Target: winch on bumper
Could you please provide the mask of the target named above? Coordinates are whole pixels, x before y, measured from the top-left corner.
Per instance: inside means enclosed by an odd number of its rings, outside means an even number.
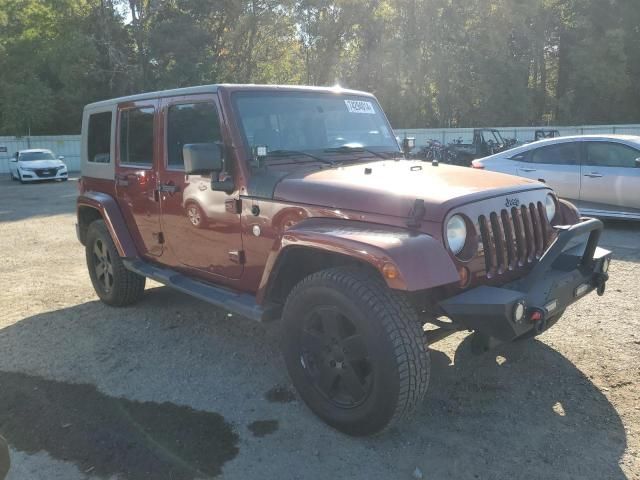
[[[565,308],[593,290],[597,290],[599,296],[604,293],[612,253],[597,246],[604,225],[599,220],[582,218],[576,225],[556,227],[560,230],[555,241],[543,255],[528,275],[518,280],[499,287],[481,286],[440,302],[440,307],[454,322],[500,342],[510,341],[534,329],[540,333],[554,322]],[[588,236],[586,242],[581,239]]]

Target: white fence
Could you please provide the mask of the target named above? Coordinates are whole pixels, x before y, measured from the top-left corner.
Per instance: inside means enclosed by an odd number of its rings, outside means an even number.
[[[57,157],[61,155],[65,157],[65,162],[70,171],[79,171],[80,167],[80,135],[66,135],[64,136],[42,136],[20,137],[0,137],[0,174],[9,172],[9,160],[17,151],[32,148],[42,148],[52,150]]]
[[[515,138],[519,141],[524,142],[534,140],[535,131],[539,129],[554,129],[559,131],[561,136],[597,134],[619,134],[640,135],[640,125],[609,125],[587,126],[562,126],[540,127],[503,127],[497,128],[504,138]],[[464,143],[471,143],[473,136],[473,128],[461,128],[457,129],[394,129],[395,134],[402,139],[406,136],[416,138],[416,146],[426,145],[429,140],[437,140],[445,144],[447,144],[461,138]]]
[[[0,174],[9,172],[9,159],[17,151],[29,148],[45,148],[53,151],[57,155],[63,155],[70,171],[80,171],[80,135],[67,135],[62,136],[4,137],[0,137]],[[528,141],[533,140],[535,130],[542,128],[558,129],[561,135],[602,134],[610,133],[640,135],[640,125],[565,126],[559,127],[502,127],[498,129],[505,138],[515,138],[520,141]],[[426,145],[429,140],[437,140],[445,144],[449,143],[460,138],[467,143],[472,141],[474,128],[462,128],[458,129],[398,129],[394,131],[401,139],[405,136],[415,137],[417,146]]]

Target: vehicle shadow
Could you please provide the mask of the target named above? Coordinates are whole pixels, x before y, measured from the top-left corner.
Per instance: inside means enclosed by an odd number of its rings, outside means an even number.
[[[471,334],[458,346],[453,359],[441,351],[432,350],[432,379],[425,403],[420,407],[419,420],[411,422],[410,431],[396,432],[401,439],[422,436],[428,441],[424,445],[423,465],[435,478],[602,479],[626,479],[618,463],[626,448],[626,435],[621,419],[611,403],[586,376],[561,354],[541,341],[531,340],[508,344],[481,355],[471,353]],[[429,429],[424,435],[420,429]]]
[[[473,356],[466,338],[452,357],[433,349],[431,388],[414,417],[378,437],[352,439],[322,424],[295,396],[284,391],[287,402],[275,403],[264,394],[280,384],[291,390],[279,351],[279,324],[260,325],[234,316],[166,288],[147,289],[143,303],[126,309],[114,309],[95,301],[29,317],[0,330],[0,430],[13,449],[28,453],[47,452],[51,457],[76,464],[81,472],[89,471],[101,476],[117,475],[130,479],[191,479],[220,474],[224,465],[224,478],[333,478],[339,471],[352,478],[409,478],[417,466],[427,478],[484,479],[624,479],[618,464],[627,444],[624,428],[615,408],[571,362],[539,340],[510,345],[481,356]],[[255,432],[256,423],[269,425],[266,439]]]
[[[44,217],[56,215],[73,213],[75,209],[75,200],[77,196],[77,184],[75,178],[70,178],[67,182],[49,181],[22,184],[10,180],[4,174],[0,180],[0,223],[17,221],[35,217]]]

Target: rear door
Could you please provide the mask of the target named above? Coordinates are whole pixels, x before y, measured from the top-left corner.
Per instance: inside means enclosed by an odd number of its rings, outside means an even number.
[[[219,105],[216,97],[211,94],[162,99],[163,137],[163,158],[160,174],[160,193],[163,229],[172,260],[177,267],[187,268],[203,276],[212,276],[238,280],[243,272],[243,259],[240,214],[237,210],[237,194],[229,195],[225,192],[212,190],[212,174],[186,175],[182,151],[185,144],[204,143],[214,143],[223,144],[223,131]],[[225,158],[225,165],[229,175],[233,175],[232,158]]]
[[[635,159],[640,158],[640,150],[624,144],[606,141],[591,141],[586,143],[586,152],[582,168],[582,187],[580,195],[580,202],[587,208],[640,214],[640,169],[636,165]]]
[[[139,252],[145,256],[158,257],[163,254],[163,237],[160,227],[160,207],[157,191],[157,181],[158,149],[156,144],[157,114],[158,100],[138,101],[119,106],[117,127],[116,193],[118,202],[136,243]]]
[[[517,171],[517,175],[546,183],[561,197],[570,200],[578,200],[580,192],[580,147],[578,142],[565,142],[541,147],[529,151],[527,155],[519,160]]]

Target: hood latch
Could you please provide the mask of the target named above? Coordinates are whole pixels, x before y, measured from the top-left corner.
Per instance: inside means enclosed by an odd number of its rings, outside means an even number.
[[[416,199],[412,208],[409,214],[409,219],[407,222],[407,226],[410,228],[416,228],[420,227],[423,218],[426,212],[425,204],[423,199]]]

